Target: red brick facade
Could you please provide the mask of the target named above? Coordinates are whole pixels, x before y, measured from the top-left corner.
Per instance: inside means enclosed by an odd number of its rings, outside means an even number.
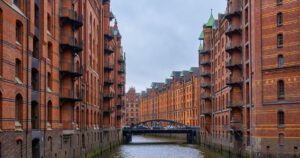
[[[299,65],[300,58],[299,49],[299,17],[300,2],[296,0],[259,0],[255,1],[243,0],[228,0],[227,11],[225,14],[220,14],[217,20],[212,17],[204,26],[202,35],[200,36],[201,46],[199,52],[200,66],[202,79],[201,84],[208,83],[201,90],[201,116],[200,131],[201,143],[217,147],[237,153],[245,154],[249,154],[255,157],[298,157],[300,153],[299,149],[300,123],[296,116],[300,114],[299,102],[300,98],[298,92],[300,90],[299,77],[300,68]],[[208,64],[206,61],[212,61]]]
[[[101,151],[119,142],[121,137],[122,110],[125,102],[124,88],[125,84],[125,56],[122,49],[121,38],[117,24],[111,26],[109,22],[115,19],[110,11],[110,1],[82,0],[75,1],[67,0],[54,1],[32,0],[2,0],[0,4],[0,86],[0,151],[1,157],[56,157],[60,158],[75,157],[83,157],[95,150]],[[109,87],[106,83],[108,74],[111,78]],[[107,99],[107,90],[112,91],[112,95]],[[109,111],[106,111],[107,102],[109,102]]]
[[[140,112],[139,114],[140,122],[156,119],[173,120],[177,122],[196,127],[199,126],[199,118],[200,96],[200,79],[199,68],[191,68],[190,71],[176,71],[172,72],[172,79],[166,79],[166,83],[153,83],[150,89],[141,93],[140,102]]]
[[[124,123],[128,126],[135,125],[138,123],[139,123],[139,94],[137,93],[136,92],[135,88],[130,88],[126,94],[126,98],[125,113],[125,117],[126,123]]]

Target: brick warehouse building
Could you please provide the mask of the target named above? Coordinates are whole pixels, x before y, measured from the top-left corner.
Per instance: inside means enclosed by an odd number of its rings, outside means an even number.
[[[300,56],[299,49],[300,35],[299,31],[300,23],[299,19],[300,7],[300,1],[296,0],[228,0],[227,10],[225,14],[219,14],[217,21],[211,16],[208,22],[204,25],[203,30],[199,38],[201,42],[199,53],[199,60],[201,75],[201,86],[200,129],[201,143],[221,149],[229,150],[233,152],[252,155],[254,157],[299,157],[300,153],[299,149],[300,143],[299,139],[300,133],[300,120],[296,118],[300,113],[299,105],[300,101],[299,91],[300,87]]]
[[[136,92],[135,88],[131,87],[126,94],[125,114],[125,123],[127,126],[136,125],[138,122],[139,124],[139,98],[140,94]]]
[[[170,79],[166,79],[165,83],[161,83],[157,82],[152,83],[151,88],[147,89],[147,91],[142,91],[140,98],[140,103],[139,118],[141,122],[149,120],[158,119],[173,120],[193,127],[199,126],[199,118],[200,96],[200,73],[199,68],[194,67],[187,71],[173,71]]]
[[[1,40],[0,47],[0,110],[0,157],[31,157],[35,158],[44,157],[54,157],[61,158],[85,156],[92,152],[104,150],[120,142],[120,131],[122,119],[122,109],[125,99],[124,91],[125,81],[125,58],[121,43],[121,36],[118,30],[117,21],[111,27],[110,23],[114,18],[110,10],[110,1],[82,0],[75,1],[67,0],[54,1],[30,0],[1,0],[0,5],[0,36]]]

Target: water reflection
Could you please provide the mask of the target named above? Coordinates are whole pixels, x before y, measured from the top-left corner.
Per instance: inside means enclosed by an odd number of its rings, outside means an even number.
[[[224,158],[226,157],[219,154],[206,149],[199,148],[199,147],[200,146],[183,144],[184,140],[180,141],[176,140],[160,138],[147,137],[141,136],[134,136],[133,139],[133,143],[128,145],[123,145],[118,148],[111,153],[109,154],[103,155],[103,158]]]

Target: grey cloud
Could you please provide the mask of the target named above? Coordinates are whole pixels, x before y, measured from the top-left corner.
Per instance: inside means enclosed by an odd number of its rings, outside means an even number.
[[[210,15],[210,10],[212,7],[215,18],[217,18],[217,14],[225,11],[226,5],[226,0],[212,0],[208,1],[200,0],[118,0],[112,0],[112,10],[117,18],[123,39],[122,41],[127,58],[127,87],[135,86],[138,91],[144,90],[151,85],[151,82],[157,81],[162,82],[171,75],[171,71],[178,70],[186,70],[193,66],[198,66],[198,55],[197,51],[199,42],[197,39],[202,29],[202,25],[207,21]]]

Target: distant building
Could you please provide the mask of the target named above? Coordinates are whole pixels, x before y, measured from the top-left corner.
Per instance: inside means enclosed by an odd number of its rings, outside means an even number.
[[[145,91],[141,92],[140,103],[140,120],[144,121],[156,119],[161,119],[172,120],[191,126],[199,126],[199,120],[200,116],[199,112],[200,102],[200,72],[198,67],[194,67],[187,71],[173,71],[170,78],[166,79],[164,83],[157,82],[153,82],[150,88]]]
[[[126,98],[125,115],[125,121],[127,126],[136,125],[138,122],[139,124],[139,96],[141,96],[137,93],[136,92],[135,88],[130,88],[128,92],[126,94]]]

